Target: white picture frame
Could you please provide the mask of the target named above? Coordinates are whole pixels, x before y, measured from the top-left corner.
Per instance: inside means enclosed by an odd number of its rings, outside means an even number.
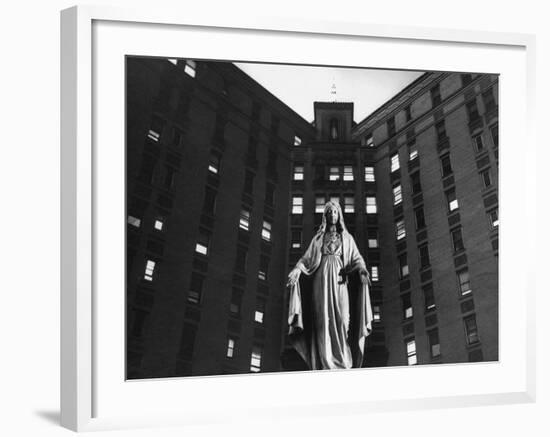
[[[535,241],[535,217],[530,217],[525,208],[513,208],[513,198],[534,202],[535,174],[524,164],[536,154],[532,126],[534,94],[534,37],[530,35],[380,25],[263,18],[230,18],[198,16],[189,11],[131,10],[103,7],[80,6],[61,11],[62,154],[61,169],[62,268],[61,273],[61,425],[76,431],[148,426],[185,425],[244,421],[252,409],[258,418],[372,412],[411,409],[531,402],[535,399],[534,289],[527,280],[533,268],[525,258],[512,261],[509,254],[519,250],[529,252]],[[107,162],[99,147],[107,134],[113,139],[111,146],[122,152],[120,119],[124,81],[121,54],[276,62],[312,63],[397,68],[492,72],[501,74],[501,212],[500,307],[501,359],[496,363],[379,369],[349,371],[207,377],[125,382],[119,359],[111,361],[105,357],[125,353],[120,347],[123,329],[120,301],[125,293],[119,282],[123,274],[123,258],[107,259],[120,253],[124,221],[118,200],[123,186],[121,152]],[[351,50],[366,43],[372,51],[368,62]],[[508,146],[521,140],[524,146],[522,156],[512,156]],[[219,38],[235,40],[230,52],[212,42]],[[514,239],[510,231],[523,222],[524,240]],[[177,48],[177,37],[194,43],[181,54]],[[298,399],[284,398],[290,386],[304,394]],[[323,52],[321,43],[330,41],[336,50],[329,57]],[[350,390],[360,381],[372,388],[367,392]],[[112,211],[115,225],[109,230],[104,211]],[[177,398],[182,389],[191,394],[191,402]],[[131,402],[137,397],[148,401],[139,408]],[[302,43],[311,50],[304,52],[290,46]],[[415,50],[422,48],[435,56],[419,56]],[[241,393],[230,400],[223,394],[237,390]],[[343,397],[337,393],[336,387],[350,388]],[[253,396],[259,386],[264,394],[260,400]],[[517,179],[506,176],[513,165]],[[454,385],[437,383],[455,378]],[[511,268],[521,273],[508,278]],[[114,297],[104,300],[106,288]],[[517,347],[514,354],[510,353],[512,342]],[[103,99],[102,90],[113,100]]]

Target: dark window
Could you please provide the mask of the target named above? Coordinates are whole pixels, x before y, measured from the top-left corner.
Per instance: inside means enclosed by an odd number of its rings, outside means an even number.
[[[423,190],[422,189],[420,181],[420,172],[416,172],[411,175],[411,180],[412,194],[414,195],[419,193]]]
[[[428,267],[430,264],[429,252],[427,243],[423,245],[419,247],[420,263],[420,268],[422,269]]]
[[[245,179],[243,191],[247,194],[252,194],[253,190],[253,187],[254,173],[251,172],[247,170],[245,173]]]
[[[196,325],[189,323],[184,323],[182,331],[180,346],[179,356],[184,359],[192,359],[197,329]]]
[[[453,247],[454,251],[457,252],[464,250],[463,240],[462,237],[461,228],[457,228],[451,231],[451,232]]]
[[[428,337],[430,350],[430,354],[431,358],[435,358],[439,357],[441,353],[440,350],[440,343],[438,329],[436,328],[437,329],[433,329],[428,332]]]
[[[406,122],[410,121],[412,117],[411,112],[411,105],[407,105],[404,109]]]
[[[249,137],[247,155],[248,159],[255,160],[256,158],[256,153],[258,146],[258,140],[255,136],[251,136]]]
[[[443,177],[450,176],[448,175],[452,174],[452,169],[451,165],[450,156],[448,153],[440,158],[441,162],[442,173]]]
[[[201,300],[202,292],[204,277],[196,272],[192,272],[191,281],[190,287],[187,298],[187,302],[194,304],[199,304]]]
[[[489,88],[482,93],[482,96],[486,112],[492,110],[496,107],[496,103],[493,92],[492,88]]]
[[[470,282],[469,273],[468,269],[464,269],[457,272],[457,278],[459,286],[459,292],[460,296],[464,296],[469,294],[472,292]]]
[[[174,146],[180,146],[182,142],[183,138],[183,133],[179,128],[175,127],[173,127],[172,134],[172,142]]]
[[[423,207],[419,207],[414,210],[415,214],[416,226],[417,231],[426,227],[424,212]]]
[[[491,182],[490,169],[485,169],[480,173],[483,184],[485,188],[489,187],[491,184]]]
[[[481,152],[484,148],[483,138],[482,134],[477,134],[479,135],[475,135],[472,139],[474,146],[475,151],[477,152]]]
[[[468,85],[472,82],[473,78],[472,74],[467,73],[459,75],[461,76],[462,86],[464,87]]]
[[[425,310],[427,312],[435,309],[435,300],[434,295],[433,286],[434,285],[430,284],[423,287]]]
[[[472,99],[466,103],[467,113],[468,113],[469,121],[472,122],[479,118],[479,113],[477,108],[477,104],[475,99]]]
[[[337,140],[339,139],[339,135],[338,120],[333,118],[330,122],[330,138],[333,140]]]
[[[277,161],[277,152],[272,150],[270,150],[268,156],[267,170],[270,175],[274,175],[276,173]]]
[[[205,190],[205,194],[203,210],[206,213],[212,215],[215,213],[216,195],[216,190],[206,185]]]
[[[251,119],[255,121],[259,121],[260,117],[261,110],[261,106],[259,102],[255,101],[253,101],[252,104],[251,115]]]
[[[469,345],[474,344],[479,342],[478,330],[476,320],[475,313],[470,316],[464,318],[464,324],[467,344]]]
[[[146,154],[142,154],[143,158],[138,176],[138,179],[142,182],[149,184],[151,184],[153,180],[154,171],[156,163],[156,159]]]
[[[499,136],[498,123],[490,128],[494,147],[497,148],[498,148],[499,140]]]
[[[238,246],[237,249],[237,253],[235,267],[236,270],[242,272],[246,271],[247,252],[246,248],[242,246]]]
[[[242,290],[235,288],[233,288],[231,297],[230,306],[230,312],[232,315],[239,316],[241,313],[242,300],[243,292]]]
[[[408,293],[404,295],[402,295],[402,301],[403,317],[404,319],[408,319],[413,317],[413,309],[411,301],[411,295],[412,294]]]
[[[446,140],[447,136],[446,131],[445,124],[444,120],[441,120],[435,124],[437,138],[439,142]]]
[[[441,102],[440,85],[438,84],[431,88],[430,93],[433,107],[438,106]]]
[[[274,205],[274,193],[275,187],[272,183],[268,183],[267,182],[266,187],[265,201],[267,205],[272,206]]]
[[[271,120],[271,131],[274,135],[278,135],[279,128],[280,124],[280,118],[274,115],[272,115]]]
[[[266,280],[268,279],[268,275],[269,259],[266,255],[261,255],[260,260],[260,265],[258,274],[258,278],[262,280]]]
[[[395,119],[396,118],[392,117],[388,119],[387,124],[388,132],[388,136],[392,136],[395,135],[396,131],[395,126]]]

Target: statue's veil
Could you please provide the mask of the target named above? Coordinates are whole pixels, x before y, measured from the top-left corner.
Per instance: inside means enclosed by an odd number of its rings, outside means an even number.
[[[340,227],[339,231],[343,233],[348,233],[347,229],[345,225],[344,218],[340,204],[337,202],[332,201],[328,201],[324,207],[321,224],[316,234],[323,234],[326,230],[327,223],[326,219],[326,215],[328,208],[332,206],[337,209],[338,215],[338,221],[337,226]]]

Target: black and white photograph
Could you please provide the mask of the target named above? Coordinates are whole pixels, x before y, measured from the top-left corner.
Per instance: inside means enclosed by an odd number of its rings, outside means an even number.
[[[499,75],[475,72],[382,70],[342,66],[295,65],[136,56],[125,56],[126,165],[126,315],[126,379],[139,379],[488,362],[499,361],[498,202]]]

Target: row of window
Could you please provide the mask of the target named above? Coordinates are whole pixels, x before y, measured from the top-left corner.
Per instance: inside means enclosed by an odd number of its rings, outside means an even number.
[[[258,345],[253,346],[250,358],[250,372],[258,372],[261,370],[262,358],[262,347]],[[235,357],[237,352],[237,343],[238,341],[236,337],[228,337],[227,342],[226,353],[226,357],[230,359]]]

